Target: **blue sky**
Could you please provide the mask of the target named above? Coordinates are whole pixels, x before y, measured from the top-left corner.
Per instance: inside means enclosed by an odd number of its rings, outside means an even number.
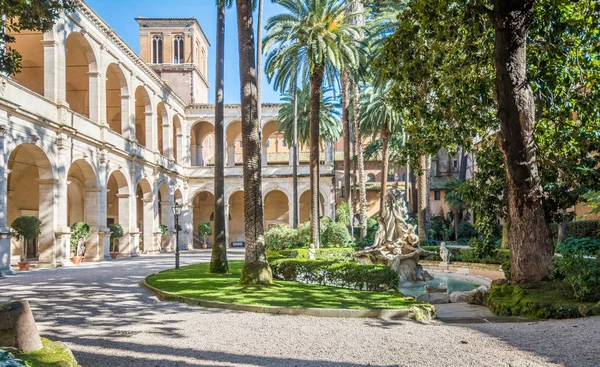
[[[88,4],[111,26],[115,32],[139,54],[139,39],[138,26],[134,19],[139,16],[150,17],[193,17],[197,18],[211,44],[209,51],[209,82],[211,86],[209,93],[209,103],[214,103],[214,91],[212,87],[215,83],[216,21],[217,10],[215,5],[215,0],[172,0],[168,1],[160,0],[132,0],[128,1],[118,0],[87,0]],[[239,80],[239,67],[235,5],[226,12],[225,71],[225,103],[240,103]],[[279,94],[269,85],[263,73],[263,81],[262,102],[279,102]],[[264,22],[272,16],[282,12],[283,8],[274,4],[269,0],[265,0]]]

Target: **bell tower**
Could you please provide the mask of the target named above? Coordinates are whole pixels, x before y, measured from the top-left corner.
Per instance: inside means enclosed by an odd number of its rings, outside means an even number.
[[[168,83],[175,92],[188,104],[197,103],[207,103],[209,83],[207,78],[208,62],[208,49],[210,44],[197,20],[193,18],[153,18],[139,17],[135,19],[139,25],[140,43],[140,55],[143,60]]]

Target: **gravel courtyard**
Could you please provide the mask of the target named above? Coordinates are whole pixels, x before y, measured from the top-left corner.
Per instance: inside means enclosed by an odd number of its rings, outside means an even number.
[[[600,366],[600,318],[544,322],[447,324],[437,321],[425,324],[406,321],[392,321],[369,319],[337,319],[259,314],[201,308],[158,300],[154,295],[139,286],[139,282],[148,274],[173,267],[173,253],[58,269],[34,271],[0,279],[0,302],[18,299],[28,299],[32,306],[41,334],[46,337],[67,342],[83,367],[98,366],[274,366],[347,367],[370,366],[571,366],[575,367]],[[183,253],[183,265],[210,260],[210,251]],[[243,259],[243,250],[230,250],[230,259]]]

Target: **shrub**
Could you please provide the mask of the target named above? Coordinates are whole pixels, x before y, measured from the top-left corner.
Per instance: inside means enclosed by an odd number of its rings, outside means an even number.
[[[168,232],[168,227],[166,225],[162,224],[159,226],[160,230],[162,236],[163,234],[163,236],[167,234]]]
[[[312,261],[294,259],[275,260],[271,265],[274,276],[280,279],[292,281],[298,281],[313,284],[328,285],[361,290],[384,291],[392,289],[396,289],[399,279],[398,274],[389,268],[383,265],[367,265],[354,262],[342,262],[322,260]]]
[[[506,249],[497,249],[490,255],[479,257],[477,254],[475,249],[471,248],[465,248],[447,247],[451,254],[451,261],[458,261],[474,263],[499,264],[502,264],[506,261],[510,261],[510,250]],[[427,260],[441,261],[439,254],[439,246],[422,246],[422,249],[433,253],[427,255]]]
[[[345,202],[344,202],[339,205],[338,206],[336,210],[336,220],[337,222],[345,225],[348,226],[350,225],[350,209],[347,203]]]
[[[110,224],[108,227],[111,233],[110,237],[111,241],[110,246],[110,252],[116,252],[115,249],[115,240],[122,238],[124,236],[124,232],[120,224],[116,223],[118,224]]]
[[[324,247],[343,247],[347,246],[351,239],[350,235],[345,225],[341,223],[331,222],[328,226],[322,238],[322,242]]]
[[[575,238],[600,238],[600,232],[599,234],[600,225],[600,221],[596,220],[576,220],[578,221],[567,222],[567,236]],[[556,239],[558,234],[558,223],[552,223],[550,226],[552,234]]]
[[[87,238],[90,234],[91,230],[89,225],[83,222],[77,222],[71,226],[71,251],[76,253],[75,256],[83,256],[85,252],[83,246],[79,246],[79,240]]]
[[[555,258],[554,262],[556,267],[556,273],[555,277],[562,278],[562,282],[569,297],[577,301],[586,301],[593,302],[600,301],[600,265],[593,259],[585,258],[583,253],[575,253],[562,254],[564,256]]]
[[[569,237],[564,241],[557,244],[556,247],[557,252],[563,255],[574,254],[582,254],[590,256],[594,256],[600,249],[600,240],[596,239],[588,238],[575,238]]]
[[[279,224],[271,227],[265,235],[265,243],[268,250],[278,250],[287,249],[293,247],[297,244],[298,240],[298,231],[284,224]]]
[[[41,221],[37,217],[31,216],[22,216],[17,218],[12,222],[11,226],[13,233],[17,240],[26,239],[24,240],[29,240],[33,239],[37,237],[41,234]]]
[[[212,233],[212,230],[210,224],[211,223],[199,223],[197,227],[197,230],[198,236],[203,238],[204,236],[213,234]]]
[[[509,259],[502,263],[501,267],[504,274],[506,280],[510,281],[511,279],[511,263],[510,259]]]
[[[354,249],[346,247],[346,248],[316,248],[315,259],[318,260],[328,260],[347,261],[352,258],[352,254],[354,253]],[[272,256],[282,258],[289,258],[302,259],[306,260],[310,258],[309,254],[308,249],[304,248],[300,248],[298,249],[288,249],[276,251],[272,251],[268,253],[268,257]]]
[[[457,230],[458,238],[461,239],[465,238],[468,239],[475,237],[477,237],[478,233],[476,229],[474,227],[472,223],[468,222],[464,222],[460,223]]]
[[[301,224],[297,227],[297,242],[303,246],[309,246],[310,244],[310,237],[311,231],[310,226],[310,222],[306,222]]]

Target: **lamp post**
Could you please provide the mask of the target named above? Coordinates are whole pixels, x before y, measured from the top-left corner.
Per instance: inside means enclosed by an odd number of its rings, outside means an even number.
[[[179,270],[179,261],[180,257],[179,248],[179,217],[181,214],[182,208],[181,204],[178,203],[180,202],[175,202],[173,209],[175,221],[176,237],[176,241],[175,262],[175,268]]]

